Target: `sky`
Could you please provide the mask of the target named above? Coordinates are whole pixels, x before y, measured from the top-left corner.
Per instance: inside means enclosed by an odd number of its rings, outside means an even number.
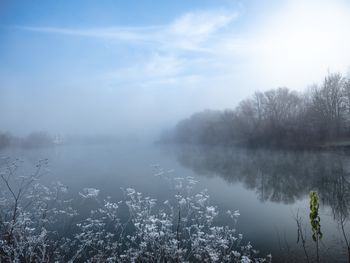
[[[134,0],[88,1],[44,1],[36,0],[18,1],[0,0],[0,129],[21,135],[33,131],[44,131],[63,134],[108,134],[142,136],[156,136],[162,129],[172,127],[181,119],[201,110],[234,108],[238,102],[258,90],[263,91],[283,86],[295,90],[302,91],[312,84],[321,82],[327,72],[342,72],[346,77],[349,73],[350,59],[350,0],[265,0],[218,0],[138,1]]]

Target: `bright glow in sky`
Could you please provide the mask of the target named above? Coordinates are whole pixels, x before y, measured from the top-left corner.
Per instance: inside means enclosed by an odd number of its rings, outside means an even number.
[[[348,74],[350,63],[350,2],[343,0],[308,0],[261,1],[255,0],[229,1],[196,0],[168,3],[161,1],[83,1],[35,2],[19,1],[1,1],[0,9],[0,129],[20,133],[35,130],[69,133],[125,133],[131,130],[136,134],[151,133],[168,126],[196,111],[208,108],[215,109],[233,108],[238,102],[257,90],[265,90],[282,86],[301,91],[314,82],[320,82],[329,70]]]

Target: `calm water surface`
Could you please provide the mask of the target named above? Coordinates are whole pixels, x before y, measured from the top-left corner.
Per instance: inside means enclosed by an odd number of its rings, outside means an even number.
[[[102,196],[110,196],[117,199],[123,198],[121,188],[132,187],[146,195],[165,201],[172,193],[168,181],[155,176],[154,163],[168,170],[174,170],[168,175],[176,177],[193,176],[199,181],[197,186],[198,190],[207,189],[211,197],[211,204],[219,206],[224,212],[228,209],[239,210],[241,214],[237,227],[239,232],[243,234],[246,241],[250,241],[263,254],[271,253],[276,260],[281,258],[296,247],[297,233],[296,224],[293,216],[298,212],[303,217],[305,225],[308,225],[309,200],[308,195],[311,190],[318,190],[321,200],[321,227],[324,235],[323,242],[323,251],[333,258],[335,263],[342,259],[338,251],[341,246],[341,237],[336,218],[340,212],[347,213],[347,203],[350,193],[349,173],[350,169],[350,155],[344,152],[298,152],[263,150],[251,150],[216,147],[207,147],[143,144],[115,144],[111,145],[64,145],[48,149],[7,149],[0,154],[24,159],[23,166],[29,169],[41,158],[48,158],[50,172],[42,179],[49,182],[58,180],[69,187],[71,193],[76,193],[87,187],[100,188]],[[312,245],[309,229],[307,238]],[[341,190],[345,195],[338,195]]]

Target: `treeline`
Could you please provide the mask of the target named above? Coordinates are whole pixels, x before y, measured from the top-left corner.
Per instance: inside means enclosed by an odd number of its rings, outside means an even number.
[[[0,130],[0,149],[3,148],[4,148],[11,145],[13,142],[12,143],[13,137],[10,133],[6,132],[1,132]]]
[[[335,141],[350,138],[350,79],[344,77],[339,73],[328,74],[320,85],[314,84],[304,92],[296,92],[283,87],[263,92],[255,92],[251,97],[240,102],[234,110],[217,111],[209,110],[194,114],[190,118],[180,121],[172,132],[163,136],[162,141],[171,141],[175,142],[213,145],[222,144],[236,144],[252,146],[301,147],[316,146]]]
[[[25,137],[22,138],[15,136],[8,132],[1,132],[0,130],[0,149],[12,146],[27,148],[31,148],[44,147],[52,146],[54,144],[53,139],[50,135],[44,132],[35,132],[31,133]]]

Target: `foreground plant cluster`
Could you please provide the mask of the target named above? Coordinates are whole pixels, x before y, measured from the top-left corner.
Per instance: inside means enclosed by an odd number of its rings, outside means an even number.
[[[174,198],[161,202],[143,195],[131,188],[123,190],[125,197],[123,201],[114,202],[110,197],[103,200],[99,197],[99,190],[92,188],[84,188],[77,198],[69,199],[66,186],[56,182],[49,187],[40,184],[40,177],[45,170],[47,159],[39,162],[34,173],[28,176],[18,176],[19,161],[5,158],[1,161],[0,188],[0,262],[271,262],[271,255],[261,259],[249,243],[242,243],[242,235],[236,233],[235,229],[229,226],[219,226],[214,223],[219,213],[217,207],[210,206],[208,194],[204,191],[194,194],[193,187],[196,182],[191,178],[172,178],[176,191]],[[239,215],[239,211],[228,211],[226,215],[231,218],[234,225]],[[80,209],[74,208],[79,204]]]

